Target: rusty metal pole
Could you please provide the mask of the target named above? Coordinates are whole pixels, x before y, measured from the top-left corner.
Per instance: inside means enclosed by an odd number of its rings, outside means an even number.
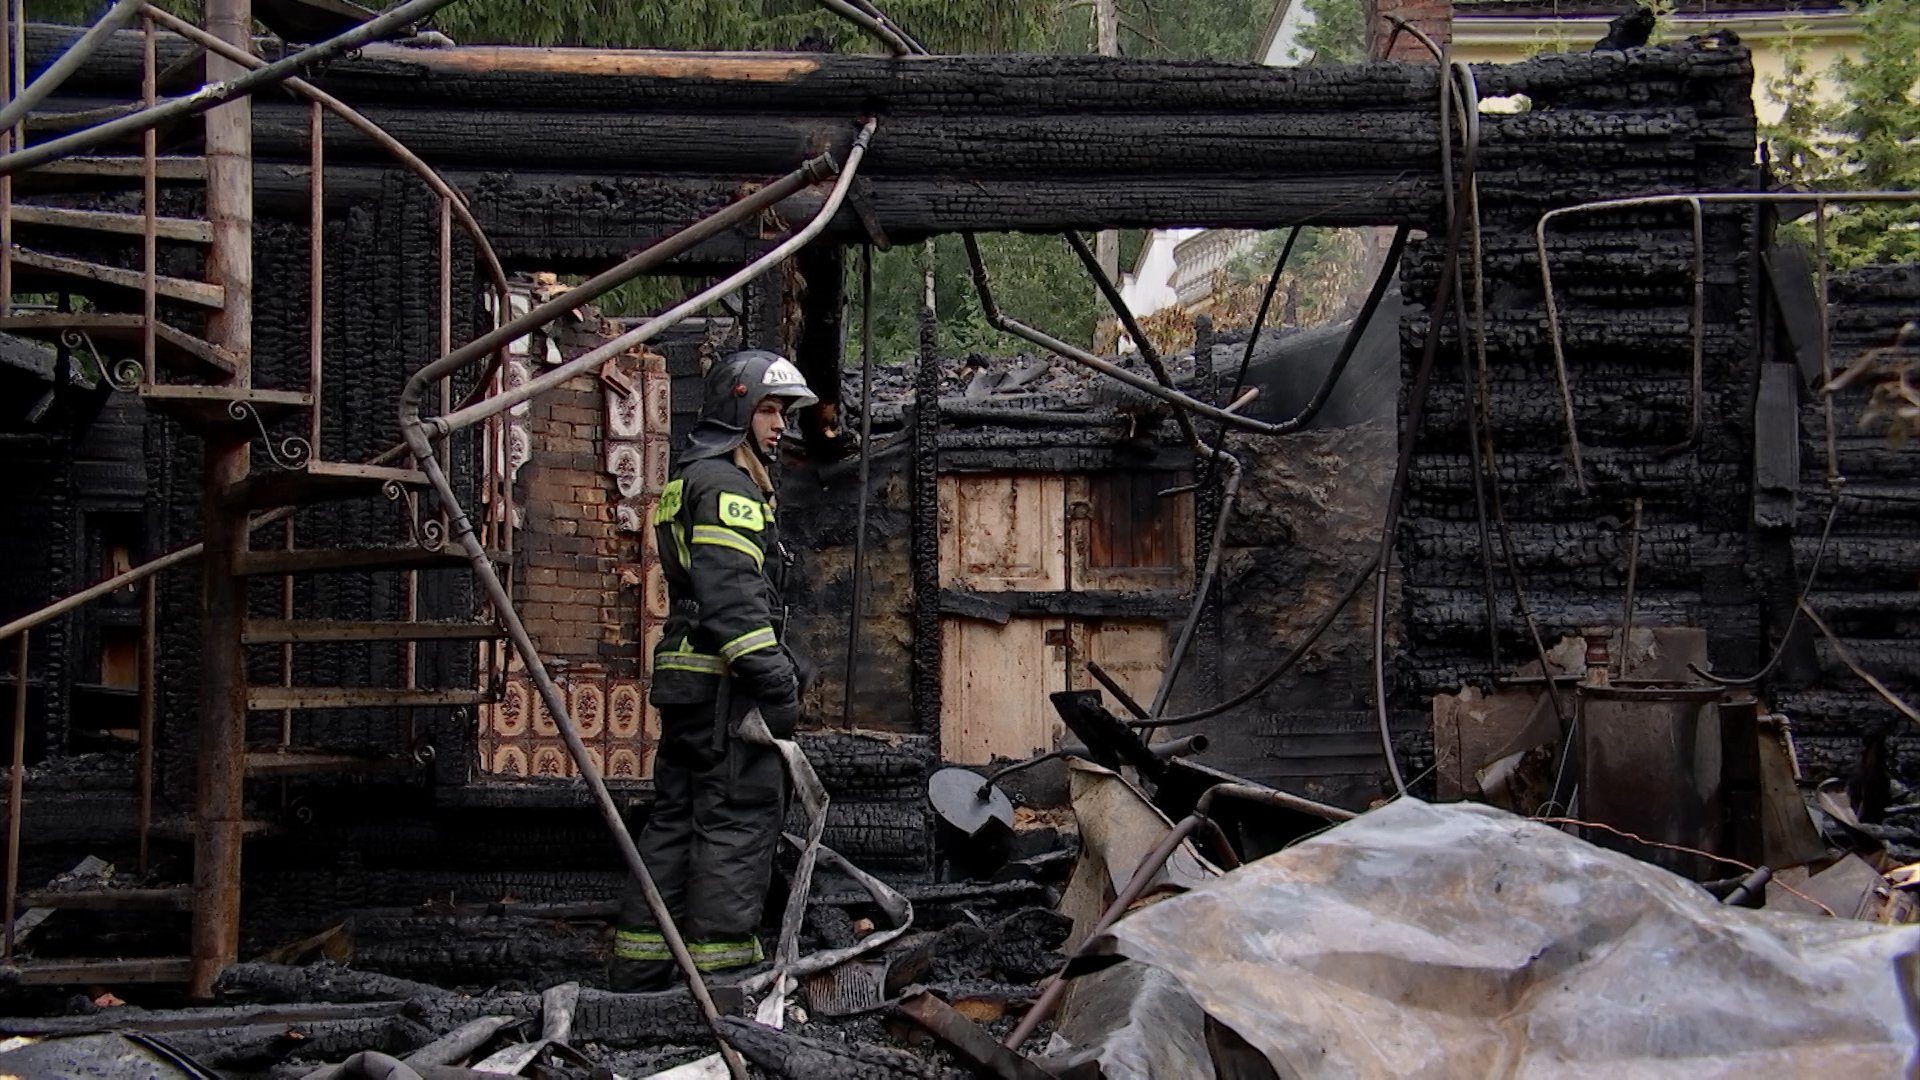
[[[157,578],[149,576],[142,583],[142,633],[139,663],[139,707],[136,785],[136,826],[138,834],[138,867],[144,875],[149,864],[149,836],[151,829],[154,749],[153,744],[157,713]]]
[[[158,215],[157,162],[157,130],[150,128],[142,132],[142,206],[143,220],[142,351],[143,379],[149,383],[157,381],[157,249]],[[156,29],[152,18],[143,18],[142,103],[150,108],[157,99]]]
[[[238,946],[247,691],[240,625],[247,607],[243,579],[236,574],[236,557],[248,547],[248,515],[222,498],[228,488],[245,478],[249,469],[249,441],[239,428],[210,430],[205,449],[203,508],[206,551],[202,562],[201,677],[194,802],[194,858],[191,996],[209,998],[220,971],[237,959]],[[249,387],[251,362],[252,202],[250,98],[242,96],[210,110],[205,115],[206,204],[213,235],[206,262],[207,278],[225,290],[224,306],[207,320],[206,339],[236,357],[235,387]],[[250,43],[251,0],[206,0],[206,31],[243,49]],[[243,74],[245,67],[211,52],[206,57],[208,82],[219,82]]]
[[[6,960],[12,960],[15,944],[15,905],[18,887],[23,808],[24,756],[29,670],[28,666],[30,631],[23,631],[18,635],[15,690],[8,803],[8,817],[4,899],[6,923],[4,946]]]

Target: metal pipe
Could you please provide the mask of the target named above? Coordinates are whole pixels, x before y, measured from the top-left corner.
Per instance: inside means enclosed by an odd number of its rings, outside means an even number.
[[[1343,822],[1359,817],[1357,813],[1275,789],[1251,784],[1225,783],[1208,788],[1196,802],[1195,815],[1210,818],[1213,802],[1223,798],[1256,803],[1291,810],[1333,822]]]
[[[193,93],[87,129],[0,156],[0,175],[9,175],[70,155],[89,147],[198,114],[280,82],[309,67],[326,62],[421,19],[450,4],[454,0],[408,0],[377,17],[339,35],[224,82],[203,87]]]
[[[463,195],[446,182],[430,165],[376,124],[334,96],[299,78],[288,78],[286,87],[327,109],[373,141],[421,179],[436,195],[452,201],[452,212],[475,243],[476,250],[485,265],[505,315],[510,290],[501,261],[486,234],[472,214]],[[191,41],[234,62],[254,68],[265,66],[265,61],[150,4],[144,9],[149,18]],[[484,394],[486,380],[483,376],[476,387],[472,401]]]
[[[1727,906],[1738,906],[1761,894],[1774,875],[1771,868],[1763,865],[1759,867],[1741,881],[1720,903]]]
[[[1628,677],[1628,655],[1632,646],[1632,634],[1635,611],[1635,599],[1642,527],[1643,498],[1634,498],[1624,603],[1618,677],[1624,679]]]
[[[1218,456],[1228,462],[1229,472],[1217,511],[1207,558],[1200,581],[1195,590],[1194,600],[1166,666],[1165,674],[1158,684],[1149,714],[1157,718],[1163,713],[1199,625],[1223,560],[1228,521],[1237,502],[1237,494],[1244,475],[1244,467],[1237,458],[1229,454],[1222,453]]]
[[[323,246],[325,226],[324,203],[324,107],[316,100],[310,106],[309,155],[309,339],[308,343],[309,387],[312,403],[309,421],[309,445],[313,454],[322,456],[323,381],[324,377],[323,352],[324,259]]]
[[[402,433],[449,519],[452,536],[462,547],[500,624],[539,691],[574,762],[665,940],[719,1046],[731,1074],[745,1079],[744,1063],[718,1033],[718,1010],[659,891],[570,716],[564,696],[553,681],[435,454],[427,432],[454,430],[457,415],[424,420],[418,412],[427,387],[459,366],[450,355],[422,368],[411,377],[402,395],[399,414]],[[832,191],[814,219],[798,233],[722,283],[555,371],[560,380],[533,380],[528,397],[557,382],[597,365],[601,359],[643,342],[711,301],[766,271],[821,231],[841,204],[865,154],[876,121],[867,120]],[[488,405],[500,403],[498,409],[468,409],[468,425],[512,405],[505,394],[487,400]],[[695,230],[689,229],[657,246],[668,246]]]
[[[1089,947],[1118,921],[1146,891],[1174,851],[1204,824],[1210,822],[1212,804],[1219,798],[1234,798],[1297,811],[1337,822],[1352,820],[1358,814],[1279,791],[1248,784],[1216,784],[1201,795],[1192,813],[1173,826],[1164,838],[1145,856],[1065,966],[1070,969],[1075,961],[1087,955]],[[1053,1012],[1065,994],[1069,981],[1063,972],[1053,978],[1002,1044],[1017,1049]]]
[[[1150,715],[1118,682],[1095,661],[1088,660],[1085,665],[1088,672],[1125,708],[1137,719],[1147,719]]]
[[[821,179],[834,177],[839,171],[830,155],[820,155],[802,164],[799,168],[686,228],[660,240],[606,271],[513,319],[423,368],[422,393],[426,382],[437,379],[501,347],[624,282],[657,267],[725,229],[746,220]],[[864,141],[857,140],[857,151],[864,154]],[[505,394],[488,396],[488,402],[500,400]],[[648,329],[650,321],[628,334]]]
[[[1540,265],[1548,323],[1575,481],[1582,496],[1587,490],[1562,338],[1560,321],[1546,245],[1546,227],[1557,217],[1573,213],[1687,204],[1699,214],[1702,204],[1815,204],[1816,247],[1822,260],[1821,282],[1824,286],[1824,223],[1826,206],[1833,203],[1920,203],[1920,192],[1880,190],[1840,193],[1808,192],[1727,192],[1681,193],[1593,201],[1552,209],[1542,214],[1535,227],[1536,255]],[[1825,295],[1821,293],[1823,363],[1830,369],[1826,328]],[[1829,480],[1838,476],[1832,456],[1836,442],[1829,422]],[[1703,304],[1703,293],[1696,289],[1696,303]]]
[[[896,57],[913,55],[915,50],[897,33],[879,19],[843,0],[815,0],[818,4],[854,23],[892,51]]]
[[[142,350],[143,380],[152,383],[158,380],[157,360],[158,200],[157,162],[158,133],[154,128],[142,132],[143,281],[142,288]],[[157,66],[155,24],[151,18],[143,18],[142,106],[151,107],[157,99]]]
[[[1136,867],[1131,877],[1104,912],[1069,961],[1068,966],[1086,954],[1088,945],[1109,929],[1146,890],[1168,858],[1201,824],[1204,819],[1198,812],[1181,819]],[[1054,1011],[1065,994],[1069,981],[1062,972],[1054,977],[1003,1041],[1004,1046],[1017,1050]]]
[[[1161,386],[1170,390],[1174,389],[1174,383],[1154,345],[1109,277],[1096,254],[1076,231],[1070,230],[1064,234],[1070,247],[1086,268],[1095,284],[1134,342],[1150,371]],[[1175,410],[1174,418],[1180,430],[1182,441],[1191,448],[1197,449],[1199,437],[1185,411]]]
[[[143,7],[143,0],[118,0],[113,6],[71,46],[0,110],[0,128],[10,128],[21,122],[33,108],[46,98],[92,57],[115,32],[129,24]]]
[[[874,349],[872,247],[866,244],[862,248],[862,347],[860,449],[852,586],[852,609],[850,614],[845,675],[843,683],[842,727],[850,729],[859,634],[864,615],[867,517],[870,499],[871,465],[872,370]]]
[[[1302,659],[1308,650],[1331,626],[1339,614],[1364,587],[1373,571],[1374,562],[1371,557],[1358,571],[1343,592],[1302,639],[1276,667],[1239,694],[1220,703],[1190,713],[1135,722],[1131,726],[1138,728],[1175,726],[1219,715],[1250,701],[1263,692]]]
[[[645,323],[544,374],[516,387],[445,415],[422,420],[439,437],[471,425],[558,386],[576,375],[595,369],[605,361],[643,343],[756,278],[815,239],[842,204],[877,122],[868,120],[848,155],[848,162],[818,214],[805,227],[737,272]]]
[[[1171,760],[1205,752],[1210,747],[1210,738],[1203,733],[1196,733],[1153,745],[1149,748],[1158,757],[1164,760]]]
[[[140,690],[136,766],[136,827],[138,835],[138,866],[143,875],[149,867],[149,835],[151,830],[154,750],[153,742],[156,725],[158,705],[157,655],[158,651],[157,581],[150,577],[142,583],[142,636],[139,677]]]
[[[4,951],[6,959],[11,960],[15,945],[15,912],[18,887],[23,808],[24,755],[27,714],[29,635],[23,631],[17,638],[17,649],[8,810],[7,852],[5,872],[5,910],[6,924]]]
[[[417,460],[450,517],[453,538],[467,556],[485,595],[506,635],[523,660],[592,799],[613,836],[628,871],[639,882],[645,900],[705,1020],[713,1032],[732,1076],[745,1080],[745,1067],[717,1030],[718,1009],[601,776],[568,713],[565,698],[546,669],[533,642],[496,573],[420,424],[403,422],[403,428]]]

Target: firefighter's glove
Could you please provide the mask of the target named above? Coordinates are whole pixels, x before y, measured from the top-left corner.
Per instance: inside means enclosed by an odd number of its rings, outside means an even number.
[[[760,702],[759,709],[769,731],[777,738],[785,739],[791,737],[801,717],[801,710],[797,697],[778,702]]]

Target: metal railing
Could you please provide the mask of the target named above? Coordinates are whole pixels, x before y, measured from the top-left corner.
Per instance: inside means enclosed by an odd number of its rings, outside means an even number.
[[[496,326],[509,309],[510,290],[503,265],[462,195],[417,155],[351,107],[295,75],[302,67],[430,13],[450,0],[413,0],[338,38],[271,63],[142,0],[121,0],[28,87],[25,78],[25,32],[21,0],[11,0],[0,12],[0,120],[13,125],[0,132],[0,315],[11,314],[15,277],[13,191],[15,173],[78,151],[114,134],[140,133],[139,179],[142,192],[139,377],[108,380],[120,391],[157,384],[161,160],[155,124],[200,113],[233,96],[280,84],[309,101],[309,327],[307,346],[309,414],[304,435],[267,443],[267,456],[282,466],[316,466],[323,428],[324,350],[325,119],[329,114],[365,136],[421,180],[438,199],[439,323],[441,351],[453,351],[454,225],[465,231],[498,303],[491,306]],[[157,714],[157,574],[199,558],[206,546],[197,540],[0,625],[0,642],[14,639],[15,677],[4,893],[6,960],[13,956],[24,803],[24,772],[31,675],[31,632],[104,597],[135,586],[141,590],[141,632],[137,679],[136,826],[140,868],[147,869],[153,795],[153,739]],[[28,148],[25,131],[29,113],[119,28],[140,19],[142,64],[139,106],[108,123]],[[158,94],[157,34],[163,29],[251,70],[246,76],[162,103]],[[490,334],[488,364],[465,403],[470,405],[505,388],[501,356],[506,340]],[[484,540],[495,551],[512,551],[512,514],[489,515]],[[292,507],[254,516],[250,530],[282,522],[281,547],[292,547]],[[412,499],[406,502],[415,539],[447,534],[444,520],[425,530]],[[404,583],[406,618],[418,615],[418,570],[407,570]],[[339,464],[382,466],[404,458],[404,445],[396,444],[368,461]],[[410,688],[418,670],[414,644],[407,641],[401,669]],[[281,575],[281,615],[292,616],[292,576]],[[251,415],[264,438],[269,431],[256,410],[236,401],[235,421]],[[291,712],[282,712],[278,743],[283,750],[292,742]],[[438,383],[441,411],[453,409],[451,377]],[[281,684],[291,680],[291,645],[281,646]],[[91,340],[79,333],[62,345],[92,349]],[[504,437],[504,424],[496,421],[486,431],[495,444]],[[504,479],[492,498],[509,501],[512,492]]]

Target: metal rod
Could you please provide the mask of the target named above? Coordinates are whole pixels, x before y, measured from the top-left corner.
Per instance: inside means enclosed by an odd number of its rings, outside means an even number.
[[[142,631],[139,678],[139,695],[138,741],[136,763],[136,821],[139,869],[143,874],[149,869],[149,846],[152,818],[154,743],[158,706],[158,646],[157,579],[149,577],[141,583],[142,607]]]
[[[851,728],[856,665],[859,649],[859,636],[865,612],[865,564],[867,549],[867,521],[870,498],[871,466],[871,404],[874,339],[872,249],[871,244],[862,246],[862,315],[861,342],[862,346],[860,448],[852,586],[852,608],[849,620],[846,666],[843,688],[842,728]]]
[[[504,316],[510,290],[503,266],[489,239],[467,206],[465,198],[416,154],[366,117],[335,97],[299,78],[288,78],[284,84],[287,88],[321,105],[370,139],[413,172],[438,196],[454,199],[453,212],[474,242],[479,255],[485,264]],[[266,62],[150,4],[144,10],[149,18],[202,47],[243,65],[258,68]],[[476,385],[475,400],[486,392],[485,378]],[[500,359],[497,350],[493,359],[496,369]]]
[[[12,178],[0,173],[0,315],[11,315],[13,267]],[[11,2],[0,8],[0,92],[9,102],[13,97],[14,12],[18,4]],[[17,144],[14,129],[4,127],[0,132],[0,155],[10,152]]]
[[[1842,482],[1843,477],[1839,469],[1835,412],[1831,390],[1834,376],[1832,358],[1829,304],[1829,262],[1825,223],[1825,207],[1820,207],[1815,214],[1816,280],[1820,333],[1819,351],[1822,374],[1822,394],[1824,401],[1825,473],[1829,488]]]
[[[1137,719],[1147,719],[1151,715],[1096,661],[1088,660],[1085,666],[1090,675],[1115,697],[1116,701],[1120,704]]]
[[[309,387],[312,403],[309,420],[309,443],[314,457],[324,458],[321,427],[324,408],[323,324],[324,320],[324,114],[322,105],[314,100],[309,110],[309,338],[308,343]]]
[[[1132,339],[1156,381],[1165,389],[1174,390],[1174,383],[1151,339],[1140,325],[1099,260],[1098,256],[1077,231],[1070,230],[1064,234],[1070,247],[1082,262],[1095,284]],[[1187,413],[1176,409],[1174,414],[1183,442],[1191,448],[1197,448],[1198,436]]]
[[[445,415],[424,420],[437,438],[471,425],[543,393],[586,371],[594,370],[606,360],[646,341],[751,281],[816,238],[843,203],[853,175],[865,154],[876,121],[868,120],[850,152],[847,164],[820,210],[808,225],[745,267],[653,319],[544,374],[516,387]],[[432,372],[432,379],[453,368],[447,357],[421,370]],[[695,226],[648,250],[652,252],[692,231]]]
[[[5,874],[5,957],[11,961],[15,945],[15,913],[19,876],[20,849],[22,830],[25,735],[27,717],[29,635],[24,632],[16,636],[17,648],[8,810],[7,855]]]
[[[655,268],[727,228],[756,216],[762,211],[818,181],[833,177],[840,171],[828,154],[805,161],[799,168],[688,227],[661,240],[558,297],[541,304],[433,362],[428,379],[438,379],[442,370],[449,372],[490,353],[614,287]],[[501,395],[489,395],[488,401],[497,400]]]
[[[1207,789],[1198,799],[1193,813],[1179,821],[1144,858],[1067,963],[1067,967],[1088,953],[1088,948],[1117,922],[1148,889],[1174,851],[1206,822],[1210,821],[1213,801],[1225,797],[1282,807],[1340,823],[1358,817],[1356,813],[1275,790],[1243,784],[1220,784]],[[1063,973],[1057,974],[1003,1042],[1005,1047],[1018,1048],[1055,1011],[1070,981]]]
[[[68,156],[95,145],[204,112],[280,82],[309,67],[326,62],[428,16],[454,0],[408,0],[377,17],[336,36],[224,82],[204,86],[193,93],[87,129],[0,156],[0,175],[8,175]]]
[[[1840,638],[1803,596],[1797,606],[1827,639],[1835,654],[1852,673],[1866,684],[1884,701],[1910,720],[1920,723],[1920,710],[1908,703],[1862,666]]]
[[[1688,443],[1695,446],[1701,436],[1703,424],[1705,305],[1705,272],[1704,209],[1699,199],[1691,199],[1689,205],[1691,210],[1693,251],[1692,276],[1693,292],[1691,318],[1692,342],[1690,395],[1691,409]]]
[[[131,22],[143,6],[143,0],[118,0],[109,10],[75,42],[0,110],[0,128],[10,128],[22,121],[33,108],[46,98],[91,58],[114,33]]]
[[[1564,422],[1567,429],[1570,459],[1578,491],[1585,496],[1587,488],[1556,299],[1546,245],[1546,229],[1555,218],[1574,213],[1688,204],[1697,209],[1704,204],[1814,204],[1816,244],[1820,258],[1819,286],[1825,288],[1824,218],[1827,205],[1837,203],[1920,203],[1920,192],[1880,190],[1840,193],[1808,192],[1717,192],[1681,193],[1594,201],[1556,208],[1543,213],[1535,227],[1536,256],[1539,263]],[[1821,301],[1823,370],[1831,370],[1824,292]],[[1835,443],[1829,419],[1829,480],[1839,478],[1833,457]],[[1703,304],[1703,294],[1696,290],[1696,303]]]
[[[294,616],[295,585],[293,574],[283,574],[280,581],[281,617],[290,622]],[[291,688],[294,684],[293,657],[293,645],[290,641],[280,644],[280,664],[281,686]],[[278,748],[285,751],[291,747],[293,739],[293,709],[281,709],[279,721]],[[288,551],[295,550],[295,520],[290,516],[283,524],[282,549]]]
[[[1631,637],[1634,623],[1636,590],[1641,538],[1643,499],[1636,496],[1633,505],[1622,627],[1622,634],[1618,673],[1620,679],[1628,678],[1628,655],[1632,646]]]
[[[142,132],[142,184],[143,228],[142,346],[143,380],[157,383],[157,265],[158,221],[157,130],[150,128]],[[143,35],[142,103],[150,108],[157,98],[156,29],[151,17],[142,19]]]
[[[887,25],[883,21],[843,0],[815,0],[820,5],[854,23],[888,48],[897,57],[915,54],[915,50],[895,29]]]
[[[602,777],[570,717],[564,695],[554,683],[436,456],[428,432],[453,430],[457,415],[423,420],[420,407],[427,385],[456,369],[455,354],[420,368],[408,381],[399,408],[400,427],[451,523],[451,535],[461,546],[506,635],[538,689],[573,760],[621,854],[717,1042],[730,1073],[745,1080],[745,1064],[718,1033],[718,1009]],[[563,379],[598,365],[602,359],[644,342],[721,295],[766,272],[820,232],[840,206],[866,152],[876,121],[867,120],[829,197],[805,228],[720,284],[555,371]],[[697,225],[650,249],[692,246],[682,238],[696,233]],[[468,425],[510,406],[509,401],[495,409],[472,409]],[[557,381],[532,380],[530,397]],[[489,406],[510,396],[503,394],[486,400]]]
[[[1220,454],[1230,467],[1216,514],[1208,554],[1200,581],[1195,590],[1194,600],[1168,660],[1165,674],[1158,684],[1150,710],[1150,716],[1159,717],[1164,711],[1200,623],[1223,560],[1228,521],[1237,503],[1237,494],[1244,476],[1244,469],[1240,461],[1231,455]]]

